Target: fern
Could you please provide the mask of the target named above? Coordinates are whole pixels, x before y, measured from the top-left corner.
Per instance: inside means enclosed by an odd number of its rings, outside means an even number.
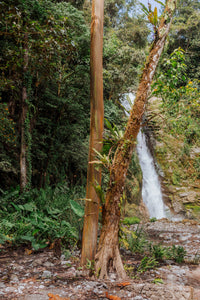
[[[84,211],[83,206],[78,201],[72,198],[77,197],[82,194],[83,189],[70,190],[65,184],[60,184],[55,189],[49,188],[38,191],[31,191],[18,196],[18,198],[14,192],[15,197],[10,195],[12,200],[7,207],[7,211],[3,210],[0,210],[0,216],[3,216],[0,220],[0,243],[3,244],[9,241],[11,243],[18,245],[22,243],[29,244],[36,250],[43,248],[56,239],[61,238],[65,245],[70,244],[75,245],[79,237],[79,231],[82,226]],[[6,200],[8,195],[5,194]],[[18,203],[22,200],[21,204]]]
[[[70,205],[72,210],[77,216],[82,217],[84,216],[84,212],[83,207],[80,206],[79,203],[73,200],[70,200]]]

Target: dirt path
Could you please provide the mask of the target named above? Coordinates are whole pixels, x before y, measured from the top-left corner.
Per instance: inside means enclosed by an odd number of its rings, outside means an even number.
[[[170,222],[166,220],[162,220],[152,223],[147,223],[143,225],[144,230],[148,233],[150,240],[161,242],[166,245],[182,245],[187,252],[184,264],[178,264],[173,261],[166,261],[161,264],[155,269],[151,269],[142,274],[130,279],[125,283],[118,281],[114,274],[110,274],[110,281],[100,281],[85,275],[82,270],[78,268],[80,251],[75,251],[68,260],[63,254],[60,258],[55,257],[53,250],[46,250],[40,253],[30,253],[26,250],[16,251],[6,251],[2,248],[0,254],[0,299],[42,300],[46,300],[50,299],[50,295],[60,295],[54,300],[65,299],[69,299],[73,300],[80,299],[113,299],[117,300],[122,299],[149,300],[169,300],[173,299],[184,300],[200,300],[200,225],[192,221]],[[141,257],[132,254],[128,251],[122,251],[125,265],[133,269],[140,263]],[[113,298],[109,295],[117,296],[119,298]],[[133,225],[132,230],[137,229]]]

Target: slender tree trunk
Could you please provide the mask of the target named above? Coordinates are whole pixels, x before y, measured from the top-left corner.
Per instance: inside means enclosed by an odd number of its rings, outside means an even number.
[[[26,153],[27,149],[25,131],[25,122],[27,114],[28,108],[26,101],[27,97],[27,92],[26,81],[25,77],[27,72],[28,66],[28,33],[25,33],[24,40],[24,48],[23,46],[24,54],[23,78],[22,93],[21,104],[21,109],[20,130],[21,135],[20,156],[20,191],[23,192],[26,187],[28,182],[27,175],[27,164],[26,157],[27,157]]]
[[[136,143],[136,138],[139,131],[145,109],[145,106],[152,81],[159,59],[163,50],[166,38],[169,32],[173,11],[175,10],[176,0],[168,0],[166,4],[165,10],[161,19],[159,28],[145,65],[136,96],[130,115],[123,139],[118,145],[110,172],[110,184],[106,196],[104,225],[101,234],[99,243],[98,252],[95,259],[96,265],[95,264],[96,270],[99,274],[100,278],[106,278],[108,275],[109,267],[112,265],[120,278],[125,278],[126,274],[124,270],[118,247],[118,236],[120,216],[120,198],[123,192],[127,171]]]
[[[103,68],[102,63],[103,41],[103,29],[104,7],[104,0],[93,0],[92,5],[91,35],[90,70],[91,81],[90,86],[90,102],[91,107],[90,126],[89,160],[87,176],[86,198],[84,222],[82,243],[81,264],[84,265],[87,263],[87,259],[93,261],[96,253],[99,206],[99,198],[95,190],[94,186],[101,184],[101,171],[96,171],[94,164],[89,163],[94,161],[96,153],[95,154],[94,149],[100,152],[102,148],[103,130],[104,110],[103,103]]]

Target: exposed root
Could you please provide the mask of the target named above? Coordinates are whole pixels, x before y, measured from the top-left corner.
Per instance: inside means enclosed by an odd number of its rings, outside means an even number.
[[[95,260],[95,267],[96,273],[100,280],[101,279],[108,279],[109,277],[109,273],[111,266],[111,261],[112,263],[112,268],[116,273],[118,277],[118,279],[124,279],[127,277],[126,273],[124,269],[119,250],[118,245],[113,246],[109,244],[109,247],[103,246],[97,254]]]

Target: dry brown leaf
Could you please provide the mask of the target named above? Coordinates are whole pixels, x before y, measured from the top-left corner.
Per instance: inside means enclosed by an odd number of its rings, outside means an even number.
[[[58,296],[60,295],[55,295],[50,293],[48,294],[49,300],[71,300],[68,298]]]
[[[122,282],[117,284],[118,287],[123,287],[127,286],[131,284],[130,282],[126,281],[127,282]]]
[[[55,245],[55,242],[52,242],[49,247],[50,250],[54,249]]]
[[[33,276],[33,278],[27,278],[21,281],[24,283],[29,282],[36,282],[36,280]]]
[[[107,291],[106,294],[106,298],[112,300],[121,300],[121,298],[117,296],[107,294],[109,293]]]
[[[31,255],[33,251],[29,249],[26,248],[25,251],[26,256],[27,255]]]

